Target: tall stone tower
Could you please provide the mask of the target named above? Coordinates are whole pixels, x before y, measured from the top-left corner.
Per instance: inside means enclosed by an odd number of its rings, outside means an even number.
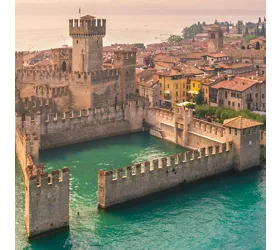
[[[223,33],[220,26],[216,24],[215,24],[211,26],[211,27],[208,31],[208,52],[211,53],[219,51],[223,48]]]
[[[72,72],[91,72],[98,71],[102,69],[103,62],[102,53],[103,42],[103,38],[106,34],[106,19],[97,19],[89,14],[78,19],[69,19],[69,32],[72,39]]]

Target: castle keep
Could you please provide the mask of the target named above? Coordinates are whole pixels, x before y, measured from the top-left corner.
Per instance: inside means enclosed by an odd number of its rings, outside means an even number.
[[[184,182],[189,182],[233,169],[240,171],[259,165],[260,123],[239,117],[225,121],[223,125],[204,121],[193,117],[192,110],[181,107],[171,111],[155,108],[149,108],[149,99],[134,95],[136,55],[135,51],[118,50],[114,54],[113,66],[108,70],[103,67],[102,50],[103,38],[106,34],[106,20],[87,15],[79,19],[69,20],[69,33],[72,38],[72,54],[68,48],[56,49],[51,50],[52,67],[32,70],[23,68],[23,53],[15,52],[16,70],[15,76],[16,88],[15,96],[16,102],[16,153],[24,176],[25,190],[25,224],[27,235],[31,237],[60,228],[69,226],[69,174],[71,173],[67,167],[47,173],[40,162],[39,151],[45,149],[106,137],[141,131],[148,127],[151,135],[180,145],[192,151],[167,158],[158,159],[117,170],[115,175],[112,171],[100,170],[98,176],[98,206],[105,209],[111,206],[170,188]]]

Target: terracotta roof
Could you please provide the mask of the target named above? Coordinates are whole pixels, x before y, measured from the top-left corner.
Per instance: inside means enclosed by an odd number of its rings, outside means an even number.
[[[223,57],[227,57],[229,56],[223,53],[216,53],[214,54],[208,54],[209,57],[218,58]]]
[[[216,89],[227,89],[242,92],[251,87],[259,82],[258,80],[255,80],[242,77],[235,77],[234,79],[230,80],[226,80],[219,82],[211,87],[211,88]]]
[[[182,74],[176,70],[172,69],[170,70],[169,70],[158,72],[159,75],[170,76],[181,76]]]
[[[156,56],[153,60],[156,62],[172,63],[176,63],[180,60],[176,57],[173,57],[161,56]]]
[[[36,66],[47,66],[52,65],[52,61],[49,59],[45,59],[33,65]]]
[[[155,62],[155,66],[157,66],[161,68],[167,68],[165,69],[170,68],[170,65],[166,63],[162,62]]]
[[[150,77],[149,78],[149,79],[145,81],[139,82],[139,85],[147,87],[151,87],[159,81],[159,76],[156,74],[155,74]]]
[[[257,126],[263,125],[263,123],[257,122],[257,121],[246,118],[240,116],[233,118],[224,120],[223,125],[224,126],[239,129],[244,129]]]
[[[242,63],[219,63],[217,64],[223,68],[228,69],[233,69],[247,67],[252,67],[253,65],[254,64]]]
[[[180,65],[179,65],[175,67],[174,68],[174,69],[178,69],[182,74],[187,75],[200,75],[205,73],[193,65],[189,64],[182,64]]]

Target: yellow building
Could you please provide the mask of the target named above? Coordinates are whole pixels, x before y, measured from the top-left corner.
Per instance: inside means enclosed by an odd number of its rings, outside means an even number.
[[[169,106],[173,106],[177,103],[185,102],[186,101],[187,89],[186,79],[184,77],[181,73],[173,69],[169,70],[167,70],[159,72],[160,94],[160,105]]]
[[[204,78],[203,76],[197,76],[194,78],[190,79],[190,82],[188,88],[188,101],[190,101],[194,102],[196,97],[197,96],[199,91],[201,88],[201,84]]]

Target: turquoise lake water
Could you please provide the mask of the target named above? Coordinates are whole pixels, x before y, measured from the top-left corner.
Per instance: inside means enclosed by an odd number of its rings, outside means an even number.
[[[70,229],[54,233],[38,239],[29,241],[26,239],[24,225],[24,196],[23,179],[20,168],[16,165],[16,249],[228,249],[232,250],[237,249],[265,249],[266,218],[265,203],[265,170],[260,168],[242,173],[230,173],[187,185],[182,188],[155,195],[112,211],[105,212],[97,209],[97,173],[100,168],[108,170],[185,151],[187,151],[183,148],[156,138],[146,133],[138,133],[43,151],[40,155],[40,161],[44,163],[47,171],[69,166],[71,173],[70,200]]]

